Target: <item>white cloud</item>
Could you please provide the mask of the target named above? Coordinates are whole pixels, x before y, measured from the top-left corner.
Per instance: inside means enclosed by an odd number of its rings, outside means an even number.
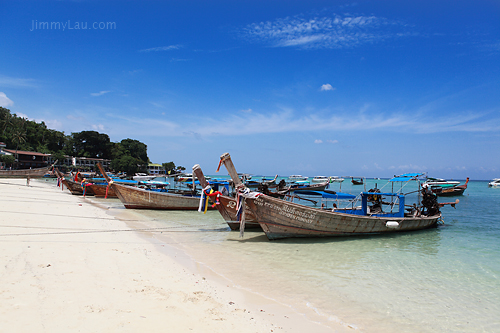
[[[241,110],[241,112],[246,113],[252,113],[252,109],[250,107],[249,109],[243,110]]]
[[[321,144],[324,142],[322,140],[318,139],[317,139],[313,142],[316,144]]]
[[[8,98],[4,92],[0,92],[0,106],[5,107],[13,106],[14,102]]]
[[[94,96],[100,96],[108,93],[112,91],[101,91],[97,93],[92,93],[89,95]]]
[[[33,79],[28,79],[16,78],[4,76],[0,76],[0,86],[8,87],[13,88],[27,88],[27,87],[31,88],[36,86],[35,84],[35,80]]]
[[[171,45],[169,46],[157,47],[145,49],[139,50],[139,52],[150,52],[165,51],[178,49],[182,47],[182,45]]]
[[[105,126],[101,124],[93,124],[92,127],[94,130],[102,132],[105,130]]]
[[[384,18],[373,16],[354,16],[347,14],[342,15],[332,14],[331,16],[306,18],[305,15],[299,15],[292,17],[281,18],[273,21],[269,21],[250,24],[241,30],[241,36],[245,39],[255,42],[268,44],[275,47],[286,47],[295,46],[303,48],[348,48],[363,44],[378,42],[388,38],[395,38],[409,35],[401,29],[405,29],[405,25],[395,22],[390,22]],[[388,29],[394,29],[393,32]]]
[[[334,86],[333,88],[331,84],[323,84],[320,89],[322,91],[331,91],[335,90]]]
[[[327,143],[333,144],[337,144],[338,142],[338,140],[327,140]]]

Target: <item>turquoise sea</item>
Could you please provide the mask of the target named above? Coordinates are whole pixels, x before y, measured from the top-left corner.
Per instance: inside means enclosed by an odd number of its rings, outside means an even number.
[[[500,189],[489,188],[486,181],[470,181],[464,196],[438,199],[442,202],[461,200],[455,209],[449,206],[442,208],[444,224],[434,229],[400,234],[317,239],[290,239],[269,241],[262,232],[246,232],[241,239],[238,232],[231,232],[217,211],[210,211],[205,214],[196,212],[172,211],[125,210],[117,199],[92,199],[105,203],[113,214],[126,213],[150,228],[161,228],[151,234],[155,241],[163,243],[173,251],[181,252],[191,259],[190,268],[200,273],[210,272],[236,286],[286,305],[310,319],[328,324],[334,322],[356,330],[370,332],[500,332]],[[342,192],[358,194],[364,186],[353,186],[346,180],[342,185]],[[377,184],[379,188],[388,181],[382,180],[367,180],[367,190]],[[332,184],[331,188],[338,190],[339,184]],[[411,186],[402,192],[412,191]]]

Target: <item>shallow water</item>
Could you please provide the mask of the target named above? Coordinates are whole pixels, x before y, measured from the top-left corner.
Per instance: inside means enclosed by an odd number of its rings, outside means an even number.
[[[240,238],[238,232],[231,232],[217,211],[210,211],[205,214],[199,212],[134,210],[135,215],[152,227],[161,227],[163,231],[154,233],[156,239],[182,250],[196,261],[200,270],[208,268],[236,285],[288,305],[314,320],[338,322],[364,331],[415,332],[487,332],[500,331],[500,189],[487,188],[487,182],[471,181],[464,196],[440,199],[441,203],[460,199],[455,209],[449,206],[442,208],[444,224],[435,229],[406,233],[388,235],[318,239],[288,239],[270,242],[262,232],[245,232],[244,238]],[[349,186],[344,183],[342,191],[357,194],[364,186]],[[118,212],[123,209],[118,200],[107,200],[107,204]],[[375,181],[369,179],[367,188],[373,187]],[[384,180],[377,180],[377,184],[385,184]],[[403,192],[411,192],[410,187]]]

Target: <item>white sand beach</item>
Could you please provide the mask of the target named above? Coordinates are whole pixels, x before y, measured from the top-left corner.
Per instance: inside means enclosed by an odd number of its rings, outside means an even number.
[[[162,250],[162,244],[148,239],[147,232],[133,229],[130,223],[106,213],[105,209],[82,197],[72,196],[66,189],[62,191],[52,182],[32,180],[29,187],[24,179],[0,179],[0,219],[1,275],[0,332],[7,332],[306,332],[354,331],[337,323],[336,327],[321,325],[305,318],[287,307],[233,285],[223,283],[209,275],[199,275]]]

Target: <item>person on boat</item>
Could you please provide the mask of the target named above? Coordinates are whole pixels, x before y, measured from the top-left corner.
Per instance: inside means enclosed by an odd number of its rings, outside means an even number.
[[[371,189],[367,192],[373,193],[375,194],[372,194],[368,195],[367,199],[371,204],[370,209],[370,213],[381,213],[382,211],[382,207],[381,196],[374,193],[380,193],[380,190],[376,187],[373,189]]]
[[[422,203],[423,209],[422,214],[424,215],[431,216],[439,214],[440,211],[438,202],[437,197],[431,190],[429,187],[425,186],[426,187],[423,186],[421,191],[422,197]]]

